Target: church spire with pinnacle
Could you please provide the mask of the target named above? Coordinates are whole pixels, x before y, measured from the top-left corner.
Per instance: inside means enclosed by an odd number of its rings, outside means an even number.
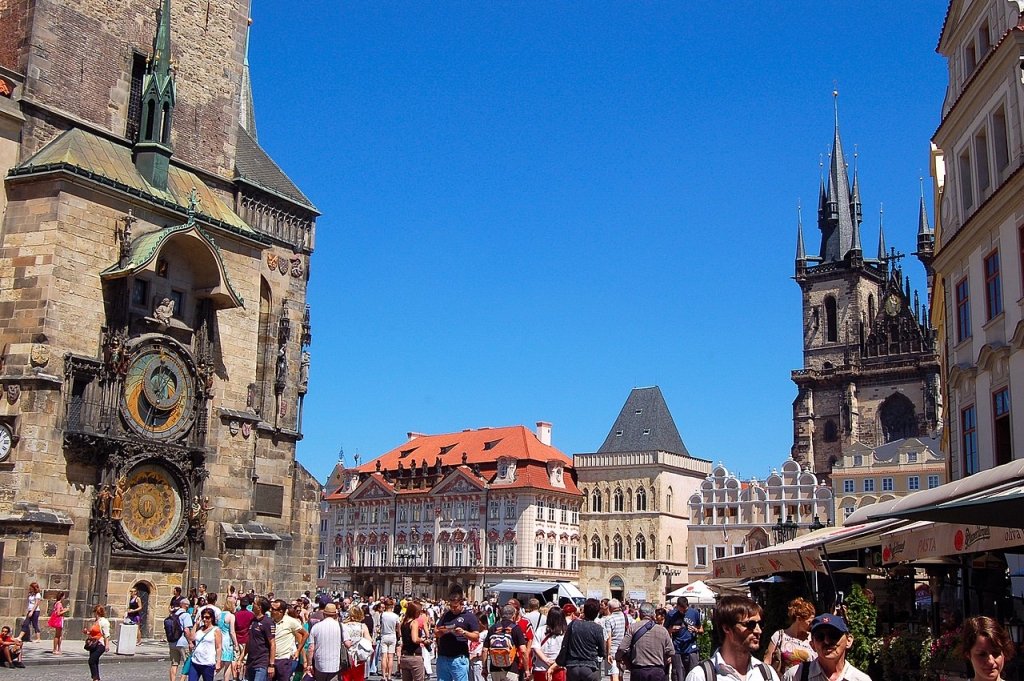
[[[143,88],[139,137],[133,151],[136,168],[152,186],[166,190],[169,161],[173,151],[171,145],[171,127],[176,97],[175,78],[176,67],[171,59],[170,15],[170,0],[163,0],[157,19],[158,27],[143,84]]]
[[[830,159],[827,200],[824,219],[819,221],[822,237],[820,257],[822,262],[841,262],[853,245],[854,232],[853,199],[851,192],[848,172],[839,131],[838,110],[838,90],[833,90],[835,105],[835,126],[834,137]]]

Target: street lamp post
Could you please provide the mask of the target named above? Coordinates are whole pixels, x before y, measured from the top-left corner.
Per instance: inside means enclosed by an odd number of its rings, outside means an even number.
[[[772,528],[776,543],[777,544],[785,543],[794,539],[797,533],[799,526],[793,521],[792,516],[788,516],[786,522],[782,522],[781,514],[778,521]]]

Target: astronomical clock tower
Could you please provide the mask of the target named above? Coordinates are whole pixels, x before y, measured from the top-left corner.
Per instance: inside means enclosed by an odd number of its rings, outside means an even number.
[[[258,143],[247,62],[249,0],[228,0],[200,11],[180,0],[37,2],[11,4],[0,17],[0,168],[5,178],[0,246],[0,385],[0,617],[12,623],[22,614],[26,584],[36,580],[50,603],[59,591],[68,594],[75,619],[86,619],[96,603],[121,618],[129,589],[138,588],[145,602],[143,633],[156,636],[173,588],[207,583],[211,591],[244,590],[296,592],[315,586],[320,485],[295,459],[309,374],[312,333],[306,297],[317,210]]]

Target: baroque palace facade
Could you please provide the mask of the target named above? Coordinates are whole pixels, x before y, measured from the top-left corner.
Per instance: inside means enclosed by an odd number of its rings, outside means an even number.
[[[324,586],[330,590],[379,595],[408,594],[438,598],[446,595],[449,584],[461,583],[470,599],[483,599],[489,586],[506,579],[576,580],[580,554],[579,514],[581,498],[571,460],[550,444],[551,424],[539,421],[536,434],[521,426],[479,429],[438,435],[408,433],[408,441],[370,462],[347,469],[341,462],[330,477],[325,515]]]
[[[294,459],[308,377],[310,328],[305,300],[317,210],[258,145],[246,70],[249,0],[226,0],[200,12],[191,4],[168,0],[119,2],[28,0],[5,3],[0,18],[0,150],[5,208],[0,239],[0,339],[4,396],[0,411],[0,616],[11,621],[23,612],[26,585],[37,580],[48,599],[67,591],[75,617],[64,626],[73,633],[95,604],[107,604],[120,616],[129,587],[137,587],[147,604],[142,631],[150,634],[163,616],[172,587],[205,582],[216,592],[230,584],[260,591],[314,583],[319,485]]]

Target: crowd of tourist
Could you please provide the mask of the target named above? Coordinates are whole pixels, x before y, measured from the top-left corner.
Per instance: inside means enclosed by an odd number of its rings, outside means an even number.
[[[369,676],[419,681],[565,681],[620,681],[627,671],[631,681],[714,681],[719,678],[747,681],[871,681],[845,658],[854,638],[841,614],[816,614],[813,604],[797,598],[789,606],[789,626],[770,635],[764,662],[757,657],[762,638],[762,607],[745,596],[720,597],[709,622],[682,597],[668,610],[649,603],[623,604],[614,598],[543,606],[537,601],[467,601],[461,588],[455,585],[444,601],[305,592],[292,600],[229,589],[225,598],[201,585],[186,595],[176,588],[162,625],[169,649],[168,681],[236,681],[364,681]],[[988,617],[974,617],[963,622],[960,652],[974,667],[973,681],[998,681],[1014,648],[1002,626]],[[0,628],[0,666],[21,667],[24,644],[41,639],[38,621],[43,602],[37,583],[29,588],[26,615],[18,637],[6,626]],[[110,647],[110,625],[104,605],[93,608],[93,621],[83,630],[92,680],[100,681],[99,660]],[[62,628],[67,606],[61,593],[50,610],[49,626],[54,630],[53,654],[61,654]],[[145,606],[134,588],[128,598],[124,621],[138,625]],[[700,659],[698,636],[711,626],[719,646],[708,659]]]

